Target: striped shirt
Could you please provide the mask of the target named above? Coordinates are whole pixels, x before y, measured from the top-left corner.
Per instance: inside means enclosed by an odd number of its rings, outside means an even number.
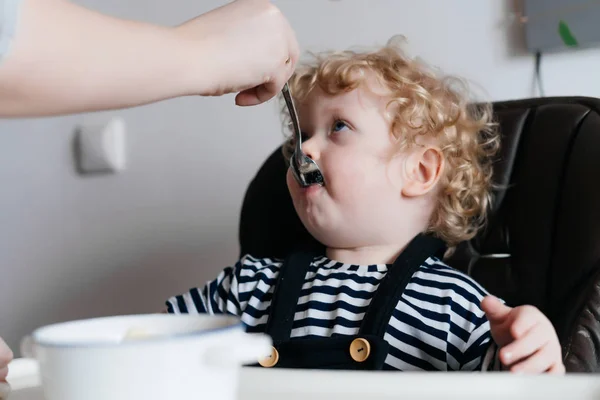
[[[470,277],[448,266],[438,259],[430,256],[412,275],[388,323],[384,338],[390,345],[384,368],[405,371],[469,371],[489,369],[495,358],[489,323],[479,304],[487,292]],[[391,265],[353,265],[340,263],[319,255],[313,259],[305,279],[295,314],[291,338],[304,337],[326,337],[357,334],[363,317],[379,284]],[[193,288],[187,293],[170,298],[166,303],[169,313],[226,313],[239,316],[249,332],[265,332],[273,293],[282,261],[268,258],[258,259],[247,254],[233,266],[222,271],[217,278],[201,288]]]

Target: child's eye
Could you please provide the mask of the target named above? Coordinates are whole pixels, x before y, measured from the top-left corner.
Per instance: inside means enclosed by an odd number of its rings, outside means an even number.
[[[338,120],[333,125],[333,132],[338,132],[343,130],[346,128],[348,128],[348,126],[344,121]]]

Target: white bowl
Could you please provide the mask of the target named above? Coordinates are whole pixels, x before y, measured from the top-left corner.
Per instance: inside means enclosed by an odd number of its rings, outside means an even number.
[[[248,335],[238,318],[227,316],[150,314],[144,315],[109,317],[69,322],[43,327],[33,332],[30,352],[38,360],[40,381],[46,400],[136,400],[182,399],[196,396],[200,387],[203,398],[216,397],[225,400],[234,400],[237,387],[239,368],[244,364],[253,363],[270,353],[271,341],[267,335]]]

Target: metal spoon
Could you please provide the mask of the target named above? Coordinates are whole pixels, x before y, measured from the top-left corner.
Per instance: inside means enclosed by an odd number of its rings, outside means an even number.
[[[315,161],[310,158],[303,153],[301,148],[302,140],[297,114],[290,91],[288,83],[286,83],[282,89],[282,93],[290,115],[295,136],[295,150],[290,159],[290,167],[295,178],[301,187],[308,187],[315,184],[324,186],[325,184],[323,175]]]

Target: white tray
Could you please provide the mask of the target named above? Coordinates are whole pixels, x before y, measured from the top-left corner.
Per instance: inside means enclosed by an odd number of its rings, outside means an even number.
[[[573,374],[561,377],[546,375],[529,376],[504,373],[419,373],[322,371],[242,368],[238,400],[334,400],[338,399],[349,400],[409,399],[478,400],[559,399],[596,400],[600,399],[600,377],[593,374]],[[8,400],[44,400],[37,377],[37,369],[35,363],[28,360],[16,360],[11,366],[9,380],[13,389]]]

